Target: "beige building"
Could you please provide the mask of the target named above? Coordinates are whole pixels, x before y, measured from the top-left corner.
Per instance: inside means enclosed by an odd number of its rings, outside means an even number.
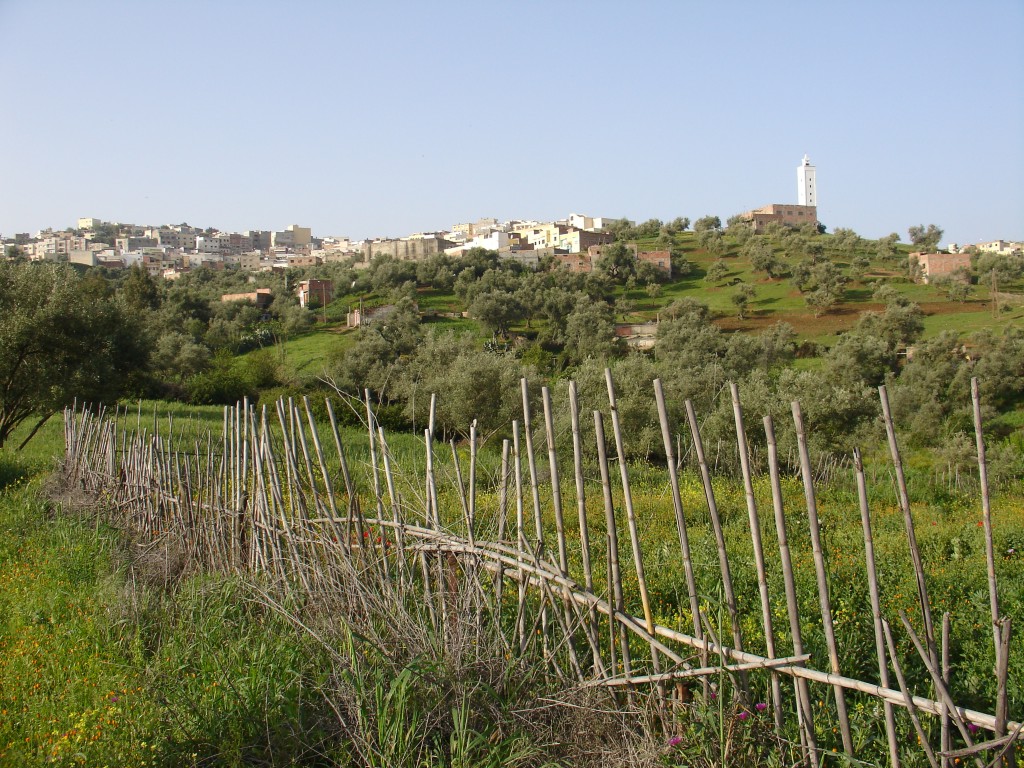
[[[387,255],[400,260],[420,260],[444,251],[456,245],[455,243],[436,235],[418,237],[365,241],[360,245],[362,264],[369,264],[373,257],[380,255]]]
[[[554,254],[555,263],[571,272],[585,274],[589,274],[593,270],[592,261],[594,250],[588,253],[584,252]],[[599,255],[599,248],[597,252]]]
[[[567,222],[569,226],[579,229],[593,231],[600,231],[604,229],[612,219],[605,217],[591,217],[574,213],[568,217]]]
[[[322,259],[316,255],[312,254],[308,255],[304,254],[289,254],[287,257],[288,267],[301,267],[320,266],[322,263]]]
[[[657,251],[643,251],[637,253],[637,260],[652,264],[656,269],[667,277],[671,279],[672,272],[670,251],[666,250],[659,250]]]
[[[312,302],[316,303],[320,306],[325,306],[333,301],[333,281],[329,280],[310,279],[300,282],[296,291],[299,301],[300,307],[307,307]]]
[[[932,253],[916,252],[910,254],[909,258],[912,263],[916,261],[920,266],[922,279],[926,284],[938,277],[949,276],[961,269],[969,270],[971,265],[970,255],[965,253]]]
[[[85,238],[65,233],[57,233],[30,244],[31,250],[27,245],[25,249],[30,259],[35,260],[60,261],[67,261],[70,253],[74,251],[84,251],[89,247]]]
[[[1024,251],[1024,243],[1020,242],[998,240],[993,242],[979,243],[975,246],[978,251],[993,253],[1006,256],[1011,255],[1016,252]]]
[[[115,250],[121,253],[139,250],[144,248],[157,247],[158,245],[157,238],[136,236],[118,237],[115,242]]]
[[[273,301],[272,292],[270,288],[258,288],[254,291],[245,293],[225,294],[221,296],[221,302],[247,301],[253,303],[259,308],[265,308]]]
[[[284,247],[295,251],[304,250],[308,250],[312,241],[311,228],[303,227],[294,224],[288,226],[285,230],[271,233],[271,247]]]
[[[740,215],[746,220],[752,222],[755,233],[762,233],[771,222],[793,227],[799,227],[805,224],[818,225],[816,205],[771,204],[758,209],[746,212]]]
[[[571,229],[558,234],[554,239],[553,248],[570,253],[578,253],[586,251],[591,247],[609,244],[615,240],[611,234],[579,229]]]
[[[567,224],[549,223],[540,223],[527,226],[516,227],[513,232],[524,246],[536,248],[556,247],[558,237],[567,233],[570,229]]]

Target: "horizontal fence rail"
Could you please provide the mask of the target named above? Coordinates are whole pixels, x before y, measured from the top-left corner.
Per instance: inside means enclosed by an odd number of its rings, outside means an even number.
[[[437,624],[467,620],[454,614],[447,596],[467,582],[476,596],[474,621],[500,625],[511,653],[539,652],[553,675],[632,696],[647,686],[664,708],[714,696],[728,678],[740,710],[752,708],[753,675],[762,675],[778,734],[795,718],[795,733],[807,765],[819,765],[831,738],[848,757],[857,757],[847,698],[864,696],[881,703],[890,764],[900,765],[901,738],[896,713],[909,718],[928,763],[936,767],[961,759],[1013,760],[1013,743],[1023,729],[1007,712],[1011,623],[1000,612],[978,385],[972,383],[997,694],[994,714],[958,706],[950,693],[948,613],[936,628],[885,387],[879,393],[921,615],[918,630],[905,614],[885,616],[878,582],[865,471],[858,451],[844,468],[856,479],[878,677],[867,681],[843,674],[814,484],[815,476],[800,404],[791,404],[807,515],[786,515],[773,419],[764,417],[772,508],[762,524],[738,388],[730,387],[757,590],[756,610],[743,614],[696,413],[686,401],[687,451],[699,469],[720,572],[722,611],[712,616],[696,584],[691,536],[693,512],[683,508],[678,475],[680,439],[669,419],[660,380],[653,381],[684,581],[680,627],[659,624],[649,594],[644,552],[657,542],[644,541],[632,489],[614,383],[607,370],[608,409],[591,413],[593,429],[585,429],[574,381],[569,383],[573,479],[562,488],[551,393],[542,388],[540,417],[532,413],[528,381],[521,380],[522,412],[502,446],[500,469],[487,479],[491,503],[481,506],[480,442],[474,422],[466,446],[437,444],[434,396],[418,459],[399,462],[374,414],[369,394],[358,405],[366,430],[363,440],[344,439],[330,399],[319,423],[309,400],[281,400],[269,407],[243,402],[225,409],[219,436],[168,419],[166,425],[120,409],[76,407],[65,410],[66,476],[97,499],[114,524],[126,528],[144,545],[173,541],[197,567],[259,575],[274,580],[287,595],[313,601],[343,578],[388,579],[417,590]],[[827,655],[819,660],[806,652],[787,525],[808,528],[818,603],[812,622],[823,633]],[[910,690],[895,635],[910,642],[931,683],[927,696]],[[823,734],[811,696],[812,683],[832,692],[839,735]],[[772,568],[780,569],[785,588],[785,631],[774,626],[773,599],[768,588]],[[589,438],[596,448],[601,498],[584,475],[584,445]],[[942,721],[937,745],[921,721],[922,712]],[[779,556],[767,558],[761,532],[773,528]],[[756,644],[742,631],[752,618],[761,628]]]

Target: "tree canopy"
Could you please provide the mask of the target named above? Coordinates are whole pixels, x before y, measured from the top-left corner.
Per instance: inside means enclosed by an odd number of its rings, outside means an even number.
[[[937,248],[943,234],[943,230],[934,224],[930,224],[926,226],[920,225],[911,226],[908,230],[908,234],[913,245],[928,251],[932,251]]]
[[[148,366],[148,347],[126,307],[115,299],[90,289],[71,268],[62,265],[0,263],[0,447],[6,442],[15,428],[32,416],[41,422],[76,398],[81,402],[112,402],[129,390]]]

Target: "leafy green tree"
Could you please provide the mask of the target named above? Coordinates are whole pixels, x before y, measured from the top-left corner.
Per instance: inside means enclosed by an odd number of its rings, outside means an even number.
[[[545,289],[543,297],[542,313],[548,322],[544,332],[545,340],[556,345],[562,345],[564,341],[564,333],[567,317],[573,310],[578,300],[583,294],[569,289],[557,283]]]
[[[29,437],[54,413],[77,398],[80,402],[111,403],[138,385],[148,365],[148,348],[137,324],[131,322],[121,305],[108,297],[90,296],[83,292],[81,281],[73,270],[65,266],[1,262],[0,268],[0,443],[2,447],[17,426],[30,417],[35,417],[37,422]]]
[[[158,309],[161,301],[160,290],[156,282],[144,268],[136,263],[128,272],[121,284],[120,291],[123,301],[131,308],[138,311]]]
[[[664,225],[662,229],[666,234],[673,235],[684,232],[689,228],[690,224],[689,218],[683,217],[678,217]]]
[[[812,280],[812,273],[813,265],[808,259],[803,259],[795,264],[790,271],[790,281],[801,293],[805,293]]]
[[[522,315],[527,320],[527,328],[531,328],[533,320],[543,311],[545,294],[548,276],[535,272],[530,271],[522,275],[519,279],[519,284],[514,294],[516,300],[520,307]]]
[[[854,230],[845,228],[836,228],[827,242],[829,250],[833,253],[842,258],[852,258],[857,249],[861,247],[861,239]]]
[[[615,335],[613,310],[611,306],[605,302],[580,299],[566,320],[565,339],[565,353],[569,360],[577,363],[592,358],[603,360],[613,357],[616,353],[618,348]]]
[[[835,305],[842,300],[844,287],[848,280],[835,265],[827,261],[823,261],[811,268],[810,274],[813,290],[805,296],[805,301],[814,311],[816,317],[827,312]]]
[[[896,370],[898,362],[895,348],[882,338],[868,333],[852,331],[842,334],[827,356],[826,367],[833,380],[848,383],[859,382],[866,386],[876,387],[885,382],[886,375]]]
[[[652,218],[638,225],[635,229],[634,237],[637,239],[649,239],[657,237],[664,226],[662,221],[656,218]]]
[[[693,371],[705,368],[724,354],[725,346],[720,329],[711,320],[710,311],[706,304],[688,298],[672,303],[663,313],[657,330],[656,353],[658,360],[670,367],[682,370]]]
[[[698,235],[698,243],[710,254],[716,256],[721,256],[725,254],[727,250],[727,245],[724,237],[721,231],[715,230],[708,230]]]
[[[775,254],[767,238],[760,236],[754,236],[747,241],[741,250],[741,256],[748,258],[753,269],[765,273],[769,279],[780,276],[785,265]]]
[[[955,279],[949,281],[946,288],[946,295],[948,300],[958,302],[962,304],[965,303],[972,293],[972,287],[967,281]]]
[[[476,420],[481,436],[485,439],[492,433],[506,431],[521,404],[519,388],[520,369],[514,355],[481,350],[472,335],[430,329],[394,377],[392,393],[402,405],[406,418],[417,424],[425,424],[429,415],[430,394],[437,394],[437,428],[441,434],[467,436],[471,424]]]
[[[726,248],[722,231],[721,220],[716,216],[705,216],[695,222],[694,229],[699,245],[710,253],[717,255],[723,254]]]
[[[635,302],[626,295],[625,294],[615,299],[614,308],[615,313],[621,315],[622,321],[625,322],[628,320],[628,315],[632,313],[635,309]]]
[[[232,405],[248,397],[254,399],[258,396],[258,390],[243,372],[235,366],[233,357],[225,351],[217,354],[210,368],[189,378],[187,384],[189,401],[194,404],[207,405]]]
[[[478,293],[469,308],[470,316],[477,320],[493,334],[507,336],[511,323],[517,319],[522,313],[522,306],[517,298],[516,294],[504,291],[497,290]]]
[[[864,253],[858,253],[852,257],[850,264],[851,274],[858,278],[863,278],[870,266],[870,260]]]
[[[742,215],[735,215],[728,219],[725,232],[737,242],[742,245],[749,241],[754,235],[753,223],[747,219]]]
[[[761,349],[758,365],[765,371],[769,371],[777,366],[791,362],[795,358],[796,346],[796,331],[789,323],[779,322],[758,335],[758,339]]]
[[[898,233],[892,233],[877,240],[877,248],[876,253],[881,259],[891,260],[899,258],[900,254],[897,245],[900,239]]]
[[[709,231],[720,231],[722,227],[721,221],[718,216],[708,215],[697,219],[693,226],[693,231],[698,234]]]
[[[601,254],[594,265],[594,269],[603,273],[616,282],[621,282],[636,274],[637,262],[634,250],[623,242],[615,242],[602,248]]]
[[[1024,256],[1013,254],[1006,256],[993,253],[980,253],[977,258],[975,264],[975,269],[978,275],[980,284],[991,285],[994,277],[997,286],[1016,281],[1024,277]]]
[[[729,298],[736,308],[738,317],[741,320],[745,319],[746,310],[749,304],[756,296],[756,289],[752,285],[745,283],[741,283],[737,288],[736,292]]]
[[[633,226],[628,218],[622,218],[609,221],[604,227],[604,231],[612,235],[616,241],[627,241],[636,239],[636,228]]]
[[[883,313],[867,312],[861,317],[857,325],[859,331],[875,336],[884,340],[893,350],[911,344],[919,338],[924,330],[923,313],[917,304],[907,301],[901,296],[902,301],[890,302]]]
[[[656,284],[667,279],[666,273],[661,270],[648,261],[637,261],[635,268],[635,279],[637,283],[650,284]]]
[[[815,317],[819,317],[828,312],[838,303],[838,298],[836,294],[826,289],[817,288],[804,295],[805,302],[813,311]]]
[[[911,226],[908,230],[909,239],[913,245],[925,251],[934,251],[938,246],[943,234],[942,229],[933,224],[930,224],[926,226],[920,225]]]
[[[704,277],[704,281],[710,284],[718,283],[725,279],[729,273],[729,269],[725,262],[720,259],[716,259],[708,268]]]

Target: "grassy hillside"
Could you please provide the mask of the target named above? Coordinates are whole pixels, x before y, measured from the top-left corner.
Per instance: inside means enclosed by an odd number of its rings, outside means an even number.
[[[628,306],[626,312],[616,314],[616,321],[633,323],[656,322],[662,312],[676,300],[690,298],[708,304],[718,325],[727,331],[759,332],[781,322],[793,326],[799,342],[810,342],[827,346],[833,344],[839,335],[853,327],[864,313],[883,311],[885,304],[872,296],[876,288],[884,284],[923,309],[925,340],[948,330],[969,333],[983,329],[999,330],[1014,325],[1024,325],[1024,285],[1020,281],[1000,286],[999,309],[994,308],[988,284],[974,285],[965,301],[949,299],[946,286],[912,282],[902,268],[911,247],[901,245],[898,259],[880,259],[875,241],[862,240],[856,249],[841,256],[826,256],[850,279],[843,289],[841,301],[828,311],[816,316],[800,291],[787,276],[770,278],[754,269],[737,242],[726,235],[724,252],[719,256],[701,248],[694,232],[674,234],[671,245],[659,240],[638,241],[639,250],[673,249],[691,264],[690,272],[660,285],[653,297],[644,285],[617,285],[613,299]],[[352,343],[354,332],[346,327],[345,314],[349,308],[388,302],[388,292],[339,294],[326,312],[327,323],[318,312],[315,330],[281,342],[278,353],[287,370],[300,380],[316,376],[323,370],[325,362],[342,354]],[[441,314],[466,313],[469,308],[453,292],[420,286],[414,291],[425,324],[474,334],[482,340],[490,336],[472,317],[451,318]],[[754,287],[755,294],[741,320],[732,299],[740,283]],[[542,319],[528,324],[523,320],[511,323],[511,333],[532,337],[545,327]],[[719,258],[729,270],[722,279],[709,283],[704,279],[711,265]],[[791,267],[799,260],[776,246],[776,255]],[[855,259],[866,260],[858,271],[850,266]],[[819,236],[827,247],[830,235]]]

